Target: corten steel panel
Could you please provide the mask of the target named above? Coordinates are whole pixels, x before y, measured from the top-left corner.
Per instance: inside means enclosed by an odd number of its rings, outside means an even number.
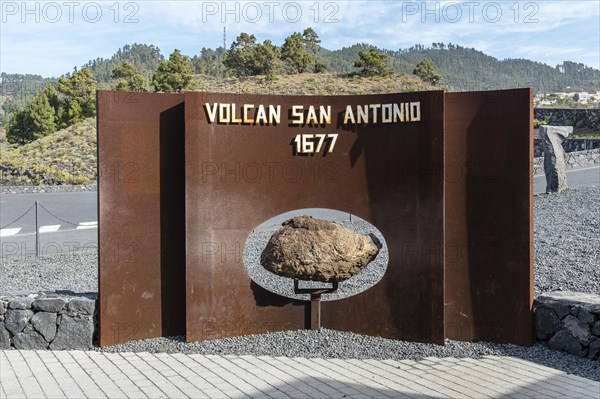
[[[99,91],[98,98],[99,219],[99,283],[100,309],[99,342],[102,347],[129,340],[178,334],[184,333],[184,250],[184,204],[183,158],[184,120],[183,95]]]
[[[445,312],[446,334],[448,338],[469,341],[509,342],[529,346],[533,341],[532,310],[533,296],[533,198],[532,165],[533,147],[533,114],[531,89],[510,90],[485,92],[447,93],[445,99],[445,151],[446,167],[445,190],[445,237],[446,241],[445,292]]]
[[[376,286],[354,297],[322,304],[322,322],[325,327],[394,338],[433,342],[443,342],[443,116],[444,104],[442,91],[368,96],[342,96],[334,97],[233,95],[202,93],[185,93],[186,131],[185,155],[186,197],[186,336],[189,341],[270,331],[305,328],[307,315],[305,303],[280,297],[253,284],[245,271],[242,252],[247,238],[254,228],[269,218],[290,210],[315,207],[335,209],[352,213],[374,224],[387,240],[390,261],[385,276]],[[346,105],[380,104],[421,101],[421,122],[340,126]],[[262,126],[208,123],[204,105],[218,103],[282,105],[282,124]],[[288,124],[291,105],[332,105],[332,125],[295,127]],[[333,153],[302,156],[293,154],[295,135],[308,133],[339,133]]]

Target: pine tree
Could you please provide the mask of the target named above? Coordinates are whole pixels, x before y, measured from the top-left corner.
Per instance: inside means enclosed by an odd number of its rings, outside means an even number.
[[[7,140],[11,143],[24,144],[46,136],[53,133],[57,130],[57,113],[53,105],[49,95],[56,94],[51,85],[37,94],[26,108],[20,110],[14,114],[9,124],[7,131]]]
[[[58,129],[65,128],[69,126],[68,119],[66,116],[66,107],[68,106],[66,97],[62,96],[58,93],[54,84],[49,84],[45,86],[44,91],[54,112],[55,120]]]
[[[161,63],[152,78],[153,85],[156,92],[163,92],[167,93],[172,92],[182,92],[186,90],[190,90],[195,87],[195,83],[192,71],[193,69],[190,60],[186,57],[182,55],[180,51],[176,49],[170,56],[168,60]]]
[[[57,129],[55,111],[51,104],[45,91],[42,91],[32,100],[30,108],[30,114],[32,125],[32,134],[35,139],[43,137],[55,132]]]
[[[116,85],[116,90],[123,91],[142,92],[146,91],[146,87],[144,78],[142,75],[134,65],[128,62],[124,62],[112,70],[111,74],[111,78],[115,79],[119,79]]]
[[[361,74],[364,76],[387,76],[393,74],[392,69],[387,66],[387,62],[388,56],[384,53],[374,48],[371,48],[367,51],[359,51],[358,55],[359,59],[354,64],[354,68],[361,68]]]
[[[303,36],[298,33],[295,33],[286,38],[281,50],[281,59],[285,62],[294,70],[299,73],[305,72],[310,66],[314,65],[316,59],[315,55],[307,51],[307,43]]]
[[[420,79],[426,82],[436,85],[441,81],[442,77],[438,72],[432,60],[426,58],[421,61],[417,64],[416,68],[413,72],[413,74],[417,75]]]
[[[88,68],[83,68],[79,71],[75,71],[70,77],[63,76],[58,79],[58,91],[66,96],[66,103],[65,107],[67,110],[65,117],[67,125],[71,125],[80,120],[86,118],[96,116],[96,95],[97,83],[93,76],[92,71]]]
[[[32,124],[33,124],[29,108],[28,108],[15,112],[9,123],[6,133],[7,140],[9,143],[24,144],[35,140]]]
[[[281,65],[281,49],[273,44],[270,40],[265,40],[261,45],[257,46],[255,53],[255,61],[259,74],[266,75],[267,79],[273,80],[277,71]]]
[[[261,44],[257,44],[255,35],[250,35],[246,33],[241,33],[232,44],[230,49],[225,55],[223,63],[226,68],[241,77],[246,76],[267,75],[267,77],[272,79],[281,62],[281,49],[273,44],[270,40],[266,40]]]
[[[318,53],[321,47],[320,46],[321,41],[316,32],[310,27],[305,29],[302,35],[305,43],[306,48],[310,54],[314,57],[313,60],[312,70],[316,73],[321,73],[326,71],[328,67],[324,63],[319,61]]]
[[[213,76],[222,76],[224,72],[223,57],[225,50],[223,47],[219,47],[215,50],[208,48],[202,48],[199,56],[195,55],[191,60],[194,68],[195,73]]]
[[[250,76],[258,74],[253,61],[255,49],[257,45],[255,36],[242,32],[231,45],[229,51],[225,54],[223,62],[224,66],[238,76]]]
[[[310,27],[304,30],[302,34],[298,33],[294,33],[286,39],[282,49],[282,60],[286,62],[293,70],[299,73],[303,73],[310,69],[314,72],[323,72],[326,68],[324,64],[317,61],[317,55],[320,48],[319,44],[321,43],[316,32]]]
[[[317,33],[313,29],[309,27],[304,30],[302,36],[306,45],[307,50],[316,58],[319,50],[321,41],[318,37]]]
[[[83,118],[83,111],[81,106],[79,102],[75,101],[70,101],[66,110],[65,115],[66,119],[69,121],[68,126],[72,125],[82,120]]]

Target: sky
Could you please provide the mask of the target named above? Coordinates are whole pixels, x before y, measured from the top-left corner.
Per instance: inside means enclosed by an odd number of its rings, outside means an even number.
[[[268,39],[280,46],[289,34],[312,27],[321,38],[323,48],[334,50],[360,42],[391,50],[407,48],[415,44],[429,45],[434,42],[452,43],[474,48],[499,59],[525,58],[555,66],[566,60],[582,63],[600,69],[600,0],[490,1],[295,1],[100,1],[12,1],[0,0],[0,72],[38,74],[46,77],[59,76],[85,64],[88,60],[100,57],[108,58],[125,44],[141,43],[156,45],[166,57],[176,48],[191,56],[199,53],[201,48],[222,46],[226,29],[225,43],[228,48],[241,31],[253,34],[261,41]]]

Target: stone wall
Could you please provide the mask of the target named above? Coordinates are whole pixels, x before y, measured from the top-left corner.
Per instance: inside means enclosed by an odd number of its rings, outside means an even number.
[[[566,153],[582,151],[596,149],[600,149],[600,139],[567,139],[561,144]],[[534,157],[543,157],[544,154],[542,140],[535,137],[534,142]]]
[[[0,349],[46,349],[57,350],[72,349],[89,350],[97,343],[97,293],[77,294],[67,291],[28,294],[18,294],[0,295]],[[537,297],[534,303],[535,332],[537,340],[553,349],[596,360],[600,360],[600,295],[571,292],[550,292]]]
[[[575,134],[579,130],[585,130],[600,131],[600,109],[576,109],[554,108],[534,108],[534,118],[538,120],[545,121],[547,125],[560,126],[573,126]]]
[[[92,348],[97,327],[97,294],[77,294],[67,291],[58,292],[45,292],[33,294],[18,294],[0,295],[0,349],[7,349],[11,347],[18,349],[81,349],[86,350]]]
[[[596,360],[600,359],[600,295],[571,292],[550,292],[539,296],[534,303],[534,312],[536,335],[538,340],[546,343],[550,348],[567,352],[577,356],[586,357]]]
[[[588,167],[600,165],[600,148],[595,150],[573,152],[565,154],[565,163],[567,170],[572,169]],[[534,158],[533,167],[534,171],[534,175],[543,174],[544,172],[544,160],[543,156]]]

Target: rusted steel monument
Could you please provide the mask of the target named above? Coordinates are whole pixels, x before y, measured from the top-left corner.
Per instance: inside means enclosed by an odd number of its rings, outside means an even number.
[[[320,323],[323,327],[404,340],[443,343],[444,338],[532,344],[533,334],[532,318],[533,284],[532,90],[520,89],[484,92],[446,93],[440,91],[354,96],[282,96],[208,93],[160,94],[99,91],[98,96],[100,345],[104,346],[135,339],[184,334],[189,341],[310,327],[310,302],[281,297],[252,282],[243,265],[243,248],[252,230],[266,220],[287,211],[305,208],[331,208],[356,215],[376,226],[387,242],[390,260],[381,282],[356,296],[321,303]]]

